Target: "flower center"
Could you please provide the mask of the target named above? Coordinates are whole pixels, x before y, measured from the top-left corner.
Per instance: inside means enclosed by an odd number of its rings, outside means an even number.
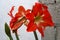
[[[35,16],[35,21],[34,21],[37,25],[41,22],[44,22],[43,19],[42,15],[39,14],[39,11],[36,17]]]

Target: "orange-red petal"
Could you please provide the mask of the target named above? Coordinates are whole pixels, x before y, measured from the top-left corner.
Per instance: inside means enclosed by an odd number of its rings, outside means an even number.
[[[47,18],[43,20],[45,21],[44,22],[49,26],[54,26],[54,24],[51,18]]]
[[[19,18],[23,16],[24,16],[25,10],[23,6],[19,6],[18,11],[15,15],[15,17]]]
[[[13,14],[12,13],[14,9],[15,5],[14,7],[13,5],[9,13],[7,14],[12,18],[13,18]]]
[[[25,12],[25,8],[23,6],[19,6],[18,11],[18,12],[22,12],[20,13]]]
[[[25,19],[22,19],[22,20],[14,24],[12,28],[10,29],[15,30],[16,30],[20,27],[22,26],[22,25],[25,21]]]
[[[27,30],[28,32],[35,31],[37,29],[37,25],[32,22],[30,22],[27,26]]]
[[[43,18],[45,19],[49,17],[50,19],[51,17],[51,16],[48,10],[46,9],[44,10],[43,11],[44,17]]]
[[[40,32],[42,37],[44,37],[44,31],[42,27],[40,26],[41,27],[37,27],[39,32]]]
[[[34,20],[34,14],[32,13],[30,13],[26,15],[26,18],[31,21]]]

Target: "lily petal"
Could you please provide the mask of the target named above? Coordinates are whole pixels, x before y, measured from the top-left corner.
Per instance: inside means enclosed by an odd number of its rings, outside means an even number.
[[[14,9],[15,5],[14,7],[13,5],[9,13],[7,14],[12,18],[13,18],[13,14],[12,13]]]
[[[30,22],[27,26],[27,30],[28,32],[35,31],[37,29],[37,25],[32,22]]]
[[[32,13],[30,13],[26,15],[26,18],[31,21],[34,20],[34,14]]]
[[[12,30],[16,30],[20,27],[21,27],[23,23],[24,23],[26,19],[24,18],[18,22],[14,24]]]
[[[44,31],[42,27],[37,27],[39,32],[40,32],[42,37],[44,37],[44,32],[42,31]]]

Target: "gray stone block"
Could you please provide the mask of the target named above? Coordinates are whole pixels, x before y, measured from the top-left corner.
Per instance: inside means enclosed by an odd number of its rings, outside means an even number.
[[[43,3],[48,3],[46,4],[50,3],[54,3],[54,0],[39,0]]]
[[[60,2],[60,0],[56,0],[57,3]]]
[[[56,40],[60,40],[60,27],[56,27]]]
[[[53,27],[47,27],[45,31],[44,32],[44,36],[45,34],[44,38],[41,39],[44,40],[55,40],[55,31]]]
[[[56,2],[55,4],[54,2],[55,0],[40,0],[40,1],[48,6],[48,9],[51,15],[54,22],[56,26],[56,28],[55,30],[53,26],[53,28],[47,27],[45,31],[44,30],[45,37],[41,39],[44,40],[60,40],[60,0],[56,0]]]

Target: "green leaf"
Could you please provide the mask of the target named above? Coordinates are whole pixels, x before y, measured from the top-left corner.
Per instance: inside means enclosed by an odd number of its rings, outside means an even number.
[[[6,35],[11,39],[9,40],[13,40],[13,38],[12,38],[10,29],[7,23],[5,23],[5,31]]]

